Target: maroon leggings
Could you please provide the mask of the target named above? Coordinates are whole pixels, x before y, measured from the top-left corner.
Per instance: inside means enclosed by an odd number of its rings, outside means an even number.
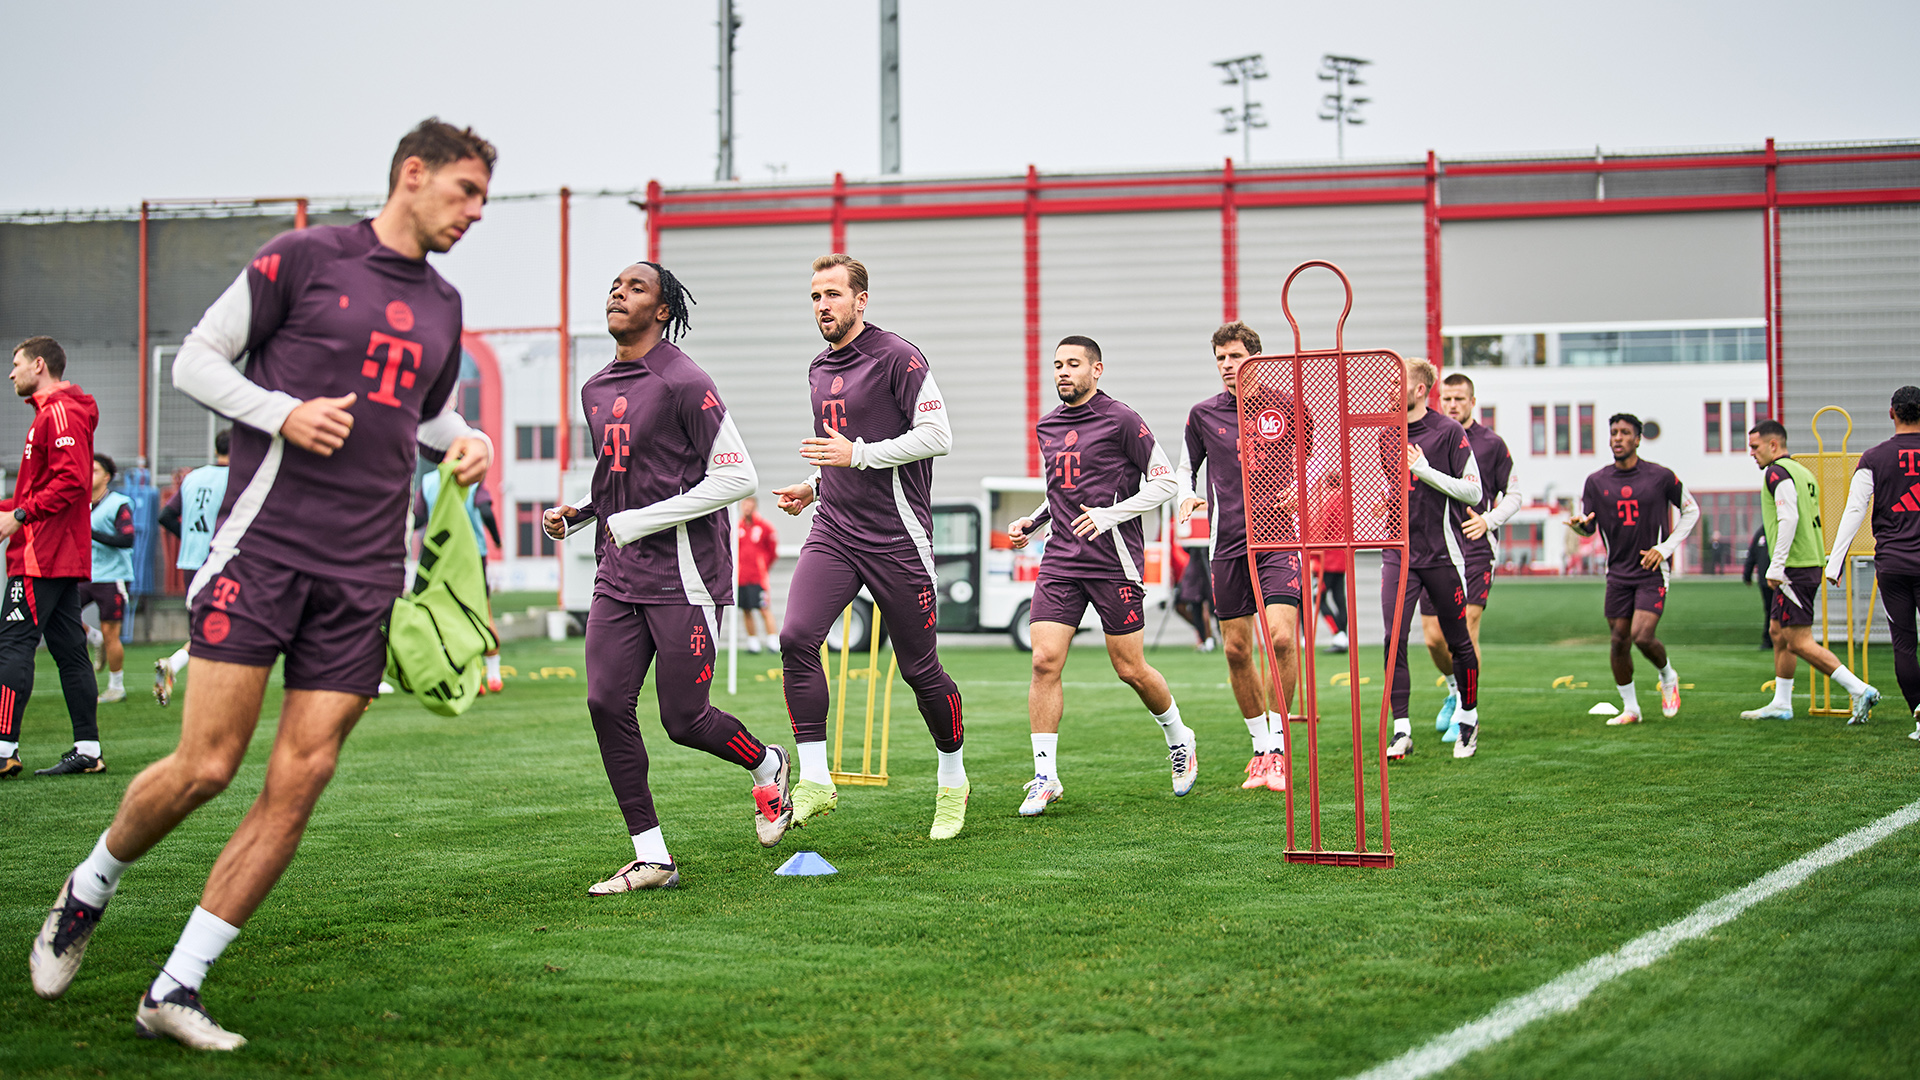
[[[637,700],[650,666],[654,666],[661,723],[671,740],[750,769],[760,764],[768,751],[736,718],[710,705],[709,698],[718,653],[708,609],[684,605],[626,603],[596,594],[589,612],[585,641],[589,710],[611,785],[631,835],[659,825],[648,781],[649,760],[636,717]]]
[[[789,591],[788,607],[781,633],[784,693],[797,742],[825,742],[830,693],[820,651],[829,629],[864,584],[874,598],[906,684],[914,691],[919,709],[937,747],[944,752],[957,751],[963,743],[962,706],[958,687],[940,664],[937,647],[934,583],[916,551],[854,550],[816,527],[802,548]]]

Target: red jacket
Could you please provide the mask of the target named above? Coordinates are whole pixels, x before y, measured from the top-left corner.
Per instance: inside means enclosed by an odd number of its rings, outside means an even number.
[[[778,555],[778,537],[773,525],[757,515],[743,520],[738,524],[739,540],[739,552],[738,583],[744,585],[758,585],[764,588],[768,585],[768,570]]]
[[[71,382],[62,382],[29,398],[36,412],[26,439],[14,496],[0,501],[0,512],[25,511],[24,522],[7,544],[6,569],[8,576],[91,578],[92,568],[90,509],[95,429],[99,418],[96,401]]]

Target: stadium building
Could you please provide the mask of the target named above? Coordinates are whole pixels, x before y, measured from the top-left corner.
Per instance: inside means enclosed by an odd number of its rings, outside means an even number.
[[[598,315],[605,280],[644,249],[687,281],[698,301],[686,349],[715,375],[770,489],[804,475],[794,447],[810,432],[803,371],[821,345],[806,305],[807,262],[830,249],[851,252],[872,270],[871,321],[913,339],[929,356],[950,406],[957,450],[936,468],[936,499],[979,498],[985,478],[1034,475],[1033,421],[1055,403],[1043,368],[1060,336],[1083,333],[1100,340],[1109,366],[1102,386],[1143,413],[1163,442],[1177,442],[1187,407],[1218,390],[1206,338],[1220,322],[1241,318],[1261,332],[1269,352],[1293,348],[1279,298],[1287,274],[1308,258],[1336,262],[1354,283],[1346,343],[1432,357],[1475,378],[1481,417],[1513,446],[1522,491],[1540,507],[1510,529],[1505,559],[1548,571],[1565,566],[1552,510],[1576,499],[1584,476],[1607,461],[1606,416],[1624,410],[1650,421],[1644,455],[1674,468],[1703,502],[1702,536],[1738,553],[1757,524],[1757,475],[1744,450],[1744,431],[1756,418],[1779,415],[1802,450],[1816,409],[1838,404],[1852,413],[1854,451],[1890,435],[1885,400],[1920,361],[1920,143],[1777,145],[1751,147],[1156,171],[677,188],[589,197],[495,200],[488,219],[440,266],[467,297],[468,343],[462,408],[495,438],[499,464],[491,477],[507,547],[499,567],[505,585],[551,587],[559,564],[533,520],[566,487],[582,487],[590,454],[560,406],[563,357],[572,388],[612,355]],[[187,329],[269,235],[300,223],[351,221],[367,204],[153,203],[140,212],[37,212],[0,215],[0,337],[50,333],[69,347],[73,378],[102,401],[101,450],[154,463],[158,477],[207,459],[211,427],[203,412],[171,390],[164,366]],[[1341,296],[1332,276],[1311,271],[1293,289],[1305,347],[1330,347]],[[28,420],[23,410],[0,417],[0,445],[16,455]],[[785,547],[796,549],[807,520],[780,519]],[[1822,421],[1832,449],[1845,424]],[[1690,543],[1694,569],[1709,549]]]

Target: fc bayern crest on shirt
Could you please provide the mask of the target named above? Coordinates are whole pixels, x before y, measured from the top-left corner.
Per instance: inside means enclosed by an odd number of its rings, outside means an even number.
[[[830,386],[829,393],[836,394],[841,393],[844,387],[844,381],[843,377],[836,375],[833,380]]]

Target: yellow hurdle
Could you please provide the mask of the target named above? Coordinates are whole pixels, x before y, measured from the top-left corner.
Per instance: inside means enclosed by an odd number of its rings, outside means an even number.
[[[881,742],[879,772],[873,772],[873,750],[874,716],[879,677],[877,661],[880,635],[880,614],[876,606],[870,631],[869,666],[865,674],[867,685],[866,715],[861,768],[860,772],[847,772],[842,769],[844,744],[847,688],[852,604],[843,614],[843,634],[838,681],[832,778],[836,784],[883,786],[888,784],[888,762],[894,675],[897,671],[897,655],[891,655],[887,678],[887,688],[881,720]]]
[[[1847,494],[1860,455],[1847,450],[1853,426],[1849,413],[1837,406],[1826,406],[1815,412],[1811,425],[1819,452],[1794,457],[1813,472],[1820,486],[1821,519],[1823,546],[1831,556],[1832,535],[1844,510]],[[1844,664],[1864,681],[1869,680],[1869,639],[1877,593],[1877,575],[1872,584],[1865,608],[1856,615],[1857,577],[1854,560],[1875,554],[1870,520],[1859,530],[1850,546],[1840,587],[1845,593]],[[1834,705],[1835,689],[1831,679],[1814,669],[1809,691],[1809,714],[1818,716],[1841,717],[1851,716],[1850,699],[1843,689],[1839,694],[1839,705]],[[1817,424],[1821,416],[1829,412],[1838,413],[1847,424],[1839,452],[1826,452]],[[1823,645],[1833,651],[1832,624],[1833,586],[1822,588],[1820,637]],[[1855,651],[1856,641],[1859,647],[1857,667]]]

